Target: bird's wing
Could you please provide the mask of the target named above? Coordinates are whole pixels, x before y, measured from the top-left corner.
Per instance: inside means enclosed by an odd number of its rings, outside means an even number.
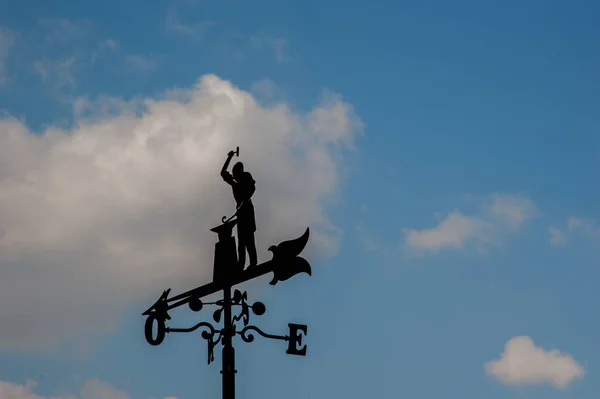
[[[309,237],[309,228],[307,228],[303,235],[297,239],[285,241],[281,243],[277,246],[278,251],[282,255],[286,257],[294,257],[299,255],[305,247],[308,241]]]

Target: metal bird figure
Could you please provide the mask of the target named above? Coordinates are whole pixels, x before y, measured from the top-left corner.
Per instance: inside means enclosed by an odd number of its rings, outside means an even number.
[[[274,285],[279,281],[284,281],[299,273],[304,272],[311,276],[311,268],[309,263],[303,258],[298,256],[307,244],[309,236],[309,228],[307,228],[304,234],[300,237],[296,239],[282,242],[281,244],[271,246],[267,249],[273,254],[273,261],[276,265],[273,271],[273,280],[268,284]]]

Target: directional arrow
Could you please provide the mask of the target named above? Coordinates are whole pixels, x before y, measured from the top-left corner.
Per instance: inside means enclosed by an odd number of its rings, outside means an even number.
[[[178,307],[187,303],[193,298],[197,298],[199,299],[210,295],[222,290],[227,285],[234,286],[255,278],[264,275],[273,271],[276,264],[273,259],[259,265],[247,269],[237,275],[232,277],[229,281],[216,283],[212,282],[206,284],[202,286],[183,293],[168,299],[163,296],[153,305],[142,314],[144,315],[148,315],[157,308],[160,304],[165,302],[170,303],[166,309],[169,310]]]
[[[202,298],[222,290],[227,287],[231,287],[275,271],[276,268],[285,267],[285,263],[292,263],[296,259],[301,259],[306,263],[305,270],[300,270],[310,274],[310,265],[298,256],[306,244],[310,230],[308,228],[305,233],[297,239],[284,242],[276,246],[283,248],[277,252],[273,251],[274,258],[256,266],[250,267],[238,273],[229,276],[226,281],[212,282],[170,298],[166,298],[171,289],[166,291],[156,303],[142,314],[148,316],[151,312],[159,310],[163,312],[183,305],[187,303],[193,298],[201,299]],[[300,271],[292,271],[292,275]],[[289,276],[285,276],[282,280],[289,278]],[[290,252],[286,249],[291,247]]]

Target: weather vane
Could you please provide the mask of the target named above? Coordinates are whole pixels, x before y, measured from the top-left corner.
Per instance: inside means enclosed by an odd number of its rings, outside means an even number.
[[[208,365],[214,360],[214,349],[218,344],[222,344],[222,399],[235,399],[235,352],[233,346],[233,338],[238,334],[244,342],[252,342],[254,338],[253,331],[266,338],[287,341],[287,354],[306,356],[306,346],[302,342],[303,335],[307,335],[307,325],[288,323],[289,335],[275,335],[266,333],[254,325],[249,325],[250,311],[258,317],[266,312],[265,304],[257,301],[251,305],[247,303],[247,293],[236,289],[232,296],[232,287],[269,273],[273,274],[271,285],[284,281],[301,272],[311,275],[311,268],[309,262],[299,256],[309,240],[309,228],[299,238],[271,246],[268,250],[272,252],[272,259],[258,265],[254,235],[256,228],[254,209],[251,198],[255,190],[255,181],[250,173],[244,170],[244,165],[237,161],[230,174],[227,170],[234,155],[239,156],[239,147],[234,151],[230,151],[221,172],[221,176],[232,188],[237,210],[231,218],[223,217],[222,224],[211,229],[218,237],[214,254],[213,281],[200,287],[169,298],[171,289],[167,289],[151,307],[142,314],[147,317],[145,324],[145,338],[150,345],[156,346],[161,344],[168,333],[183,332],[192,332],[202,328],[202,338],[206,340],[208,345]],[[214,323],[221,325],[221,329],[208,322],[201,322],[189,328],[174,328],[166,326],[166,321],[171,319],[168,311],[187,304],[193,312],[199,312],[207,305],[217,306],[213,316]],[[202,298],[221,291],[224,297],[214,302],[203,302]],[[237,252],[232,230],[237,223]],[[246,251],[248,252],[249,266],[245,268]],[[234,308],[240,312],[236,316],[232,313]],[[239,321],[243,326],[239,331]]]

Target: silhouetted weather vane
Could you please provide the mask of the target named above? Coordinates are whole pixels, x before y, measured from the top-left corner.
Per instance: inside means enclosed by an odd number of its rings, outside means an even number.
[[[235,353],[232,340],[237,334],[246,342],[252,342],[254,338],[253,331],[266,338],[287,341],[288,345],[286,353],[295,355],[306,356],[306,345],[302,345],[302,337],[307,334],[307,325],[288,323],[289,335],[276,335],[265,333],[257,327],[249,324],[250,311],[257,316],[263,315],[266,311],[265,305],[259,301],[249,306],[247,302],[247,293],[236,289],[232,295],[231,291],[232,287],[268,273],[274,273],[270,285],[284,281],[300,273],[312,274],[309,262],[299,256],[309,240],[309,228],[298,238],[270,246],[268,250],[272,253],[273,259],[258,265],[254,236],[256,229],[254,210],[251,198],[255,190],[255,182],[251,174],[245,170],[241,162],[234,164],[231,175],[227,170],[233,155],[239,156],[239,147],[234,151],[227,153],[227,159],[221,171],[222,178],[231,185],[236,203],[236,212],[229,219],[222,217],[222,224],[211,229],[218,237],[214,254],[213,281],[190,291],[169,298],[170,289],[166,290],[154,304],[142,314],[147,317],[145,324],[145,337],[148,343],[154,346],[161,345],[167,333],[182,332],[192,332],[202,328],[201,336],[208,344],[208,365],[214,360],[214,348],[220,343],[222,347],[222,389],[223,399],[235,399]],[[207,305],[217,306],[212,316],[216,324],[222,323],[222,328],[218,329],[209,322],[201,322],[189,328],[174,328],[166,326],[166,321],[171,319],[168,311],[186,304],[195,312],[199,312]],[[214,302],[203,302],[202,298],[219,291],[223,291],[223,298]],[[237,223],[238,237],[237,253],[232,230]],[[246,250],[249,256],[249,267],[244,270]],[[239,309],[237,316],[232,314],[232,308]],[[238,322],[242,322],[243,326],[238,332]]]
[[[256,230],[256,226],[254,209],[251,198],[255,191],[255,182],[250,172],[244,171],[244,167],[242,162],[238,162],[232,167],[232,174],[226,171],[234,154],[239,157],[239,147],[234,151],[230,151],[226,161],[221,171],[221,176],[225,182],[232,186],[233,193],[236,204],[236,213],[229,220],[237,215],[238,247],[238,260],[242,269],[245,264],[245,254],[247,249],[250,260],[250,266],[257,266],[257,257],[254,236]],[[226,217],[223,217],[222,222],[226,223]]]

